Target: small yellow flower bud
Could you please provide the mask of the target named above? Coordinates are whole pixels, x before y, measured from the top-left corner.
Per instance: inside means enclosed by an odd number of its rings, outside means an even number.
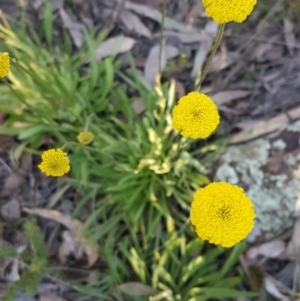
[[[83,131],[85,132],[80,132],[78,136],[77,137],[78,141],[82,144],[86,145],[90,143],[94,138],[93,134],[92,133],[88,131]]]

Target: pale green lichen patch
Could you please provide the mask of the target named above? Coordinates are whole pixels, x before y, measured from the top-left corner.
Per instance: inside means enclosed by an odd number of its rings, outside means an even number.
[[[286,148],[286,144],[283,140],[279,139],[277,140],[275,140],[272,144],[273,149],[275,150],[282,151]]]
[[[300,121],[298,125],[292,126],[290,133],[286,130],[256,140],[243,145],[229,146],[222,155],[216,172],[214,181],[227,181],[233,184],[237,184],[245,188],[247,194],[254,202],[257,219],[255,228],[249,237],[249,241],[254,241],[257,236],[263,233],[268,238],[274,237],[292,226],[294,221],[293,217],[300,212],[300,202],[298,199],[298,188],[300,185],[300,180],[296,177],[295,172],[300,163],[300,148],[295,148],[294,138],[297,137],[293,133],[298,126],[300,132]]]
[[[300,132],[300,120],[297,121],[287,126],[287,130],[291,132]]]
[[[234,168],[229,165],[228,163],[224,163],[224,164],[220,166],[216,173],[216,178],[218,179],[222,179],[222,181],[230,182],[230,183],[234,184],[238,184],[239,180],[239,178]]]

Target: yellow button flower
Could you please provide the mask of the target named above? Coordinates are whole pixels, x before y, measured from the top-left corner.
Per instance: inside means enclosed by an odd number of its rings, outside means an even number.
[[[85,132],[80,132],[77,138],[80,143],[86,145],[90,143],[94,138],[93,134],[92,133],[88,131],[83,131]]]
[[[174,128],[178,131],[185,137],[196,139],[200,138],[204,139],[211,135],[211,134],[217,127],[220,121],[220,117],[216,106],[212,99],[206,95],[198,92],[191,92],[180,99],[178,103],[173,110],[173,118],[172,122]]]
[[[63,152],[62,149],[58,148],[59,149],[51,149],[44,152],[43,153],[41,157],[42,157],[42,163],[38,166],[40,170],[48,176],[58,177],[62,176],[70,171],[69,159],[67,155],[67,153]]]
[[[193,201],[191,206],[190,219],[193,226],[194,224],[197,235],[202,239],[207,240],[213,244],[220,245],[224,247],[231,247],[244,239],[251,231],[254,225],[255,214],[252,201],[248,198],[241,187],[224,182],[214,182],[196,192],[193,197]]]
[[[0,53],[0,78],[4,78],[8,73],[10,69],[10,60],[9,53],[5,52],[6,53]]]
[[[254,8],[258,0],[202,0],[203,5],[206,10],[206,14],[210,17],[217,23],[221,24],[226,23],[233,21],[234,22],[241,23],[246,20],[246,18],[250,15]]]

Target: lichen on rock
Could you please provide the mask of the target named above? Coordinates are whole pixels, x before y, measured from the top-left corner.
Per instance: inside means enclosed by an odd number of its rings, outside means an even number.
[[[271,238],[281,233],[293,225],[293,217],[300,213],[300,209],[298,197],[298,188],[300,185],[300,179],[297,178],[295,172],[300,163],[300,148],[296,149],[291,149],[288,139],[283,139],[286,137],[290,139],[291,135],[283,131],[294,132],[298,126],[300,131],[300,122],[299,125],[294,125],[284,130],[241,145],[233,145],[228,147],[221,156],[214,176],[214,180],[219,181],[225,181],[242,186],[254,203],[256,214],[255,228],[249,237],[249,241],[254,241],[258,235],[263,234],[265,238]]]

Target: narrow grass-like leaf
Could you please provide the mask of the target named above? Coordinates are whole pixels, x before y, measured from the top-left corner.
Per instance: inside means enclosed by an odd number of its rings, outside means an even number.
[[[42,21],[43,26],[43,30],[45,34],[46,42],[47,40],[48,47],[51,47],[52,45],[53,27],[53,24],[52,3],[47,1],[44,4],[44,8],[43,23]]]

